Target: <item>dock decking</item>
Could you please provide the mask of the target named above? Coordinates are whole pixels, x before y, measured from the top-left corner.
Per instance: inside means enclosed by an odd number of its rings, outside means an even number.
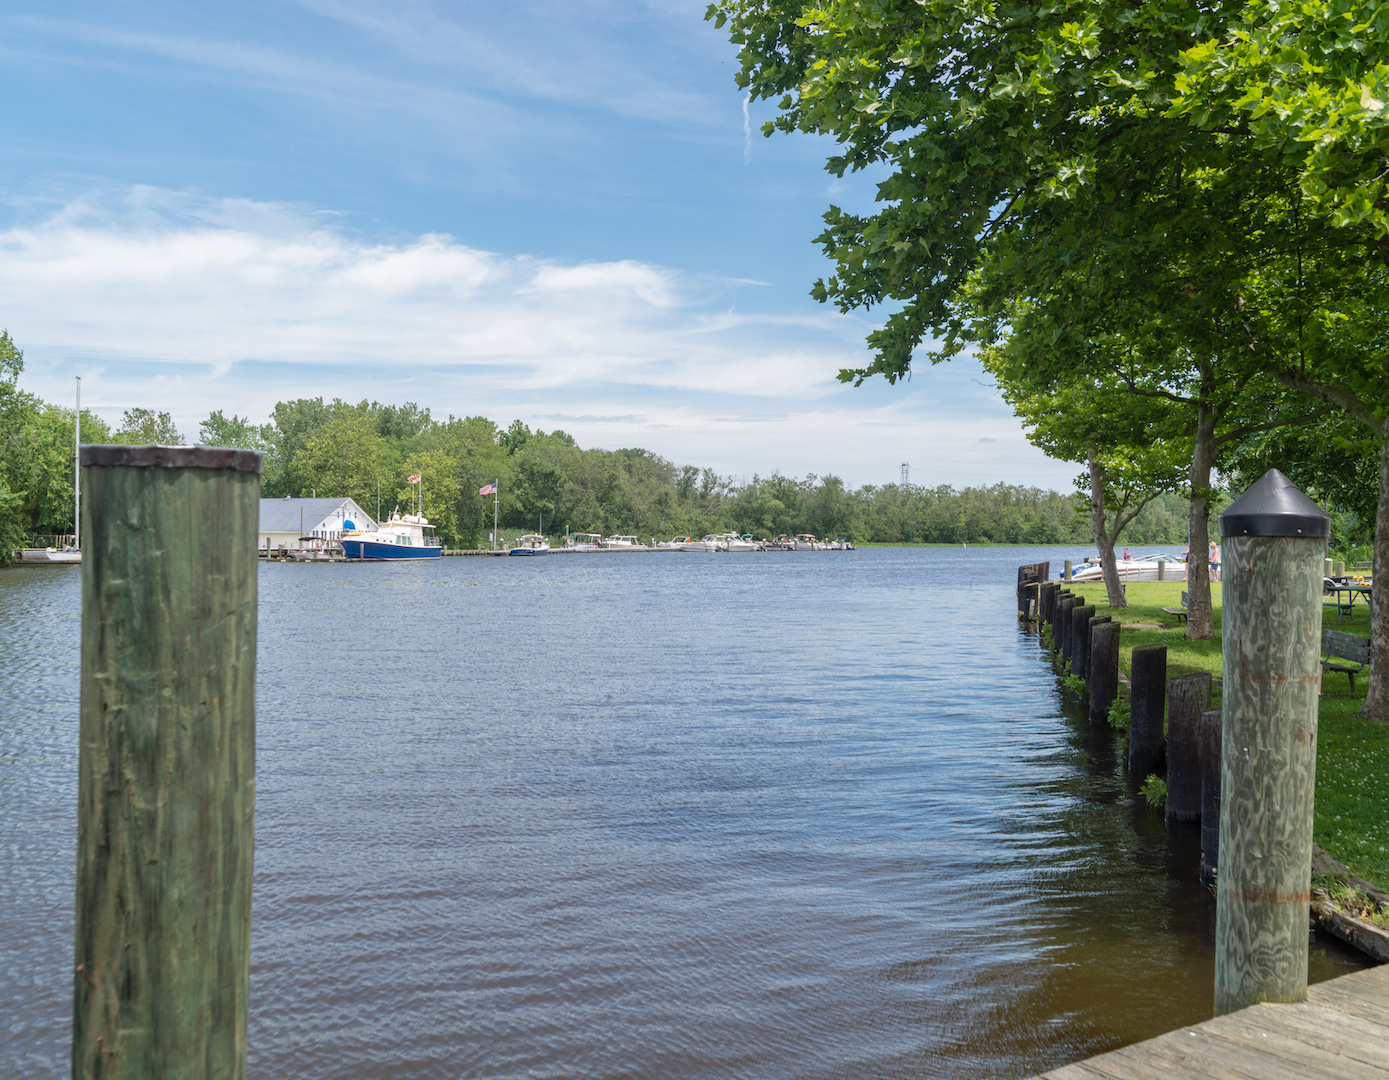
[[[1238,1080],[1389,1080],[1389,968],[1388,964],[1309,986],[1307,1002],[1293,1005],[1261,1004],[1047,1072],[1035,1080],[1158,1080],[1164,1078]]]

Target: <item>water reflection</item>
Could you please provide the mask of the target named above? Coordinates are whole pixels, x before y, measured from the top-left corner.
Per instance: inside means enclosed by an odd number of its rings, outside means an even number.
[[[250,1044],[252,1076],[1019,1077],[1210,1015],[1213,903],[1196,881],[1197,831],[1168,830],[1135,799],[1110,732],[1064,706],[1043,651],[1012,617],[1013,569],[1045,554],[1016,549],[917,549],[751,556],[557,556],[544,560],[447,559],[435,566],[265,566],[262,571],[257,847]],[[10,1019],[4,1073],[51,1074],[64,1067],[70,971],[77,589],[71,570],[0,572],[0,648],[19,659],[3,671],[0,903],[6,928],[0,1007]],[[1357,962],[1333,946],[1316,946],[1314,978]]]

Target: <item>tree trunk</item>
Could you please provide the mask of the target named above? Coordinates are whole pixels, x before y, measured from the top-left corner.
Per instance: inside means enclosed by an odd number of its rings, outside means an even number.
[[[1092,529],[1096,545],[1099,551],[1110,608],[1127,608],[1127,603],[1117,570],[1114,548],[1117,537],[1109,537],[1104,504],[1104,469],[1091,453],[1088,460],[1091,483],[1091,507]]]
[[[1191,489],[1188,528],[1187,590],[1188,594],[1188,619],[1185,637],[1189,639],[1211,639],[1214,635],[1208,555],[1209,547],[1209,493],[1215,453],[1215,415],[1211,407],[1203,402],[1198,405],[1197,422],[1189,480]]]
[[[1389,721],[1389,436],[1381,441],[1381,461],[1377,510],[1373,549],[1372,588],[1370,600],[1371,614],[1371,658],[1367,674],[1367,697],[1357,716],[1379,722]]]

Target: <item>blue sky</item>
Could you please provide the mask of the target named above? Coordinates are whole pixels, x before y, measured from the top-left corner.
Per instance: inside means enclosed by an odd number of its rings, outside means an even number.
[[[264,420],[276,399],[317,395],[426,404],[438,415],[481,415],[571,431],[583,446],[637,446],[730,475],[836,473],[852,484],[894,482],[906,460],[914,483],[968,485],[1002,480],[1066,489],[1078,469],[1037,453],[975,364],[965,361],[917,372],[909,384],[839,385],[835,372],[862,363],[874,314],[839,315],[806,295],[827,266],[813,242],[827,205],[871,206],[873,177],[834,178],[824,172],[825,142],[759,134],[767,111],[746,107],[736,86],[734,49],[694,2],[438,4],[423,2],[40,3],[11,0],[0,15],[0,191],[0,321],[26,351],[24,386],[54,401],[72,401],[72,375],[83,375],[84,400],[113,422],[131,405],[171,411],[186,436],[216,407]]]

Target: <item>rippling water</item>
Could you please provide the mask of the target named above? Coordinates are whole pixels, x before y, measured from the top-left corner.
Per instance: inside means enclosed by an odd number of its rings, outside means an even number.
[[[1197,831],[1166,828],[1134,800],[1111,737],[1064,708],[1040,647],[1016,622],[1012,593],[1016,565],[1075,551],[977,548],[742,555],[554,556],[543,559],[445,559],[433,564],[262,566],[250,1068],[253,1078],[558,1077],[1019,1077],[1210,1016],[1214,904],[1196,882]],[[75,824],[78,573],[67,567],[0,571],[0,1013],[6,1028],[0,1074],[55,1077],[67,1073]],[[1360,966],[1354,954],[1314,940],[1314,980]]]

